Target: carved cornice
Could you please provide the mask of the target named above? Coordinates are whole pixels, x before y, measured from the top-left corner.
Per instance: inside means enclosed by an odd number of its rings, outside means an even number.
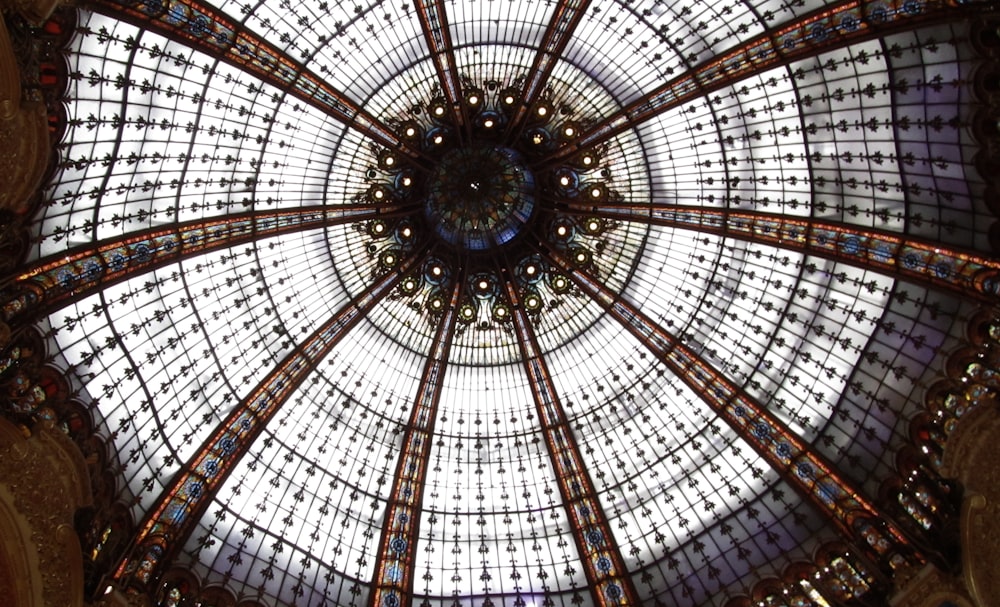
[[[960,519],[964,583],[974,604],[983,607],[1000,607],[1000,571],[996,565],[1000,549],[1000,448],[1000,412],[996,402],[986,401],[963,417],[950,435],[943,457],[942,473],[958,479],[964,487],[965,497]]]
[[[913,578],[908,581],[902,591],[898,592],[890,601],[890,607],[937,607],[948,600],[957,607],[973,607],[961,580],[939,570],[932,565],[925,565]]]
[[[947,478],[955,478],[967,485],[967,479],[974,470],[981,470],[980,462],[974,456],[983,446],[984,442],[997,431],[996,426],[1000,426],[1000,415],[996,402],[986,401],[968,411],[959,421],[949,435],[946,447],[943,454],[940,470],[941,475]],[[972,478],[974,484],[976,479]]]
[[[0,120],[8,120],[14,117],[20,110],[21,93],[20,74],[9,33],[4,19],[0,17]]]
[[[31,199],[41,185],[51,152],[49,138],[45,104],[40,101],[23,102],[13,117],[7,120],[0,120],[0,191],[0,208],[19,213],[27,212]]]
[[[22,215],[28,212],[31,200],[42,185],[49,159],[52,152],[46,106],[40,99],[28,100],[22,93],[22,73],[6,21],[6,14],[17,13],[30,23],[40,24],[46,21],[59,4],[59,0],[0,0],[0,8],[5,15],[0,20],[0,208]]]
[[[36,24],[40,24],[47,20],[55,9],[62,3],[61,0],[0,0],[0,7],[4,12],[11,11],[15,11],[31,22]]]
[[[90,504],[90,487],[83,456],[68,437],[50,426],[37,425],[28,437],[15,425],[0,419],[0,483],[12,499],[13,511],[27,523],[27,533],[22,535],[31,539],[25,548],[38,571],[33,581],[40,581],[44,604],[72,607],[82,605],[83,572],[81,548],[73,524],[76,509]],[[18,580],[29,585],[33,580]]]

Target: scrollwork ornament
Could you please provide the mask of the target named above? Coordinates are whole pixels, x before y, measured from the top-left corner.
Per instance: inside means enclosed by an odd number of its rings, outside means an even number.
[[[46,605],[72,606],[82,604],[82,554],[73,525],[74,510],[90,502],[86,479],[78,476],[83,461],[82,455],[66,449],[76,449],[69,439],[49,426],[37,425],[29,438],[12,442],[4,440],[15,434],[8,423],[0,438],[0,483],[6,486],[13,498],[13,506],[27,522],[30,529],[30,538],[37,552],[38,570],[42,586],[42,595]],[[74,463],[74,454],[80,461]]]
[[[1000,415],[995,401],[986,401],[965,415],[950,436],[944,453],[942,473],[959,480],[963,486],[965,494],[961,515],[963,575],[966,586],[975,604],[985,606],[1000,606],[1000,576],[997,572],[996,564],[1000,549],[1000,451],[995,447],[1000,438]]]

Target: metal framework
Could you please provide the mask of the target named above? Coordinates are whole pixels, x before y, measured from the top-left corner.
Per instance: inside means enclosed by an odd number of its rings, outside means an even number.
[[[207,507],[216,491],[236,465],[247,453],[268,424],[307,377],[331,351],[372,308],[394,289],[403,276],[416,266],[422,255],[414,255],[381,276],[342,308],[284,358],[233,410],[175,476],[143,521],[132,544],[133,550],[122,559],[116,568],[113,578],[120,585],[127,586],[148,543],[153,537],[163,549],[163,559],[152,569],[161,569],[183,545]]]
[[[420,166],[420,151],[407,145],[391,128],[369,113],[343,92],[332,87],[322,78],[272,44],[243,27],[238,21],[201,0],[141,0],[135,3],[115,0],[92,0],[91,7],[165,36],[182,41],[191,48],[215,57],[248,73],[275,87],[286,91],[382,146],[400,151],[413,159]]]
[[[130,233],[127,238],[108,240],[75,248],[41,260],[15,277],[2,290],[5,304],[2,310],[4,321],[38,318],[109,286],[149,272],[157,268],[197,255],[283,234],[363,221],[400,216],[406,209],[396,206],[376,206],[366,202],[334,206],[313,206],[277,211],[258,211],[197,220]]]
[[[538,254],[604,309],[693,391],[827,520],[876,560],[898,556],[914,564],[922,561],[921,550],[899,526],[778,417],[650,317],[556,251],[538,248]],[[275,416],[317,366],[406,275],[429,259],[424,247],[389,269],[291,351],[224,419],[160,494],[140,526],[129,553],[117,565],[112,579],[121,586],[146,584],[135,572],[151,541],[163,547],[163,556],[152,568],[154,581],[186,542],[218,490]],[[597,206],[556,200],[557,212],[685,229],[779,247],[899,277],[980,301],[996,303],[1000,288],[1000,260],[889,231],[759,212],[663,204],[606,203]],[[31,321],[113,285],[189,257],[287,233],[403,215],[415,209],[358,203],[222,216],[154,228],[76,248],[41,260],[2,286],[3,320]],[[890,33],[962,14],[956,0],[847,0],[797,18],[748,41],[666,83],[594,125],[538,163],[551,167],[673,109],[776,67]],[[203,0],[92,0],[93,7],[174,39],[213,56],[291,94],[377,144],[410,156],[418,167],[426,168],[427,160],[383,122],[292,57]],[[640,604],[637,593],[567,417],[510,267],[497,267],[511,306],[511,321],[553,471],[594,602],[603,607]],[[420,512],[438,410],[465,280],[463,272],[455,273],[448,305],[440,314],[403,436],[378,546],[368,607],[403,607],[412,603],[416,546],[420,536]],[[556,65],[590,6],[589,0],[558,0],[522,89],[522,96],[504,136],[516,138],[540,100]],[[416,0],[416,13],[445,98],[460,133],[470,128],[444,0]]]
[[[559,0],[553,11],[552,17],[546,29],[531,68],[522,87],[520,101],[513,118],[508,125],[506,136],[507,140],[517,136],[524,125],[528,112],[532,110],[540,97],[551,75],[555,65],[562,55],[573,34],[586,12],[591,0]]]
[[[446,100],[451,109],[458,132],[463,133],[469,126],[465,115],[461,80],[454,54],[454,47],[451,37],[444,0],[416,0],[415,5],[418,17],[428,49],[434,62],[436,72]]]
[[[995,302],[1000,291],[1000,261],[984,257],[973,251],[945,247],[940,244],[896,232],[753,211],[720,209],[668,204],[631,205],[626,203],[595,206],[570,203],[564,209],[573,214],[671,227],[736,238],[743,241],[766,244],[840,262],[894,276],[931,287],[951,291],[960,296],[987,302]]]
[[[513,323],[540,424],[561,496],[567,511],[574,539],[596,604],[605,607],[616,605],[634,606],[639,605],[637,592],[624,564],[624,560],[614,539],[561,402],[557,394],[534,331],[521,303],[511,268],[503,267],[500,271],[511,306]]]
[[[810,13],[745,42],[704,64],[687,71],[582,132],[579,138],[563,146],[542,162],[546,166],[564,161],[578,153],[601,143],[656,116],[663,114],[684,104],[779,66],[859,42],[881,37],[893,32],[944,19],[955,20],[961,13],[955,9],[963,6],[952,0],[931,0],[919,4],[896,0],[885,2],[881,0],[848,0]]]
[[[838,527],[840,531],[877,560],[893,552],[915,563],[923,562],[923,558],[899,526],[846,479],[821,455],[812,451],[807,443],[765,407],[755,401],[739,386],[719,372],[700,356],[638,309],[584,271],[577,269],[559,253],[538,251],[548,262],[568,276],[581,291],[599,304],[675,375],[702,398],[704,402],[779,473],[783,479]]]
[[[369,607],[392,605],[403,607],[411,604],[415,561],[415,551],[420,529],[420,509],[439,403],[465,278],[460,274],[454,281],[451,298],[446,309],[441,312],[436,332],[423,370],[411,413],[405,431],[382,530],[374,572],[374,586],[368,602]]]

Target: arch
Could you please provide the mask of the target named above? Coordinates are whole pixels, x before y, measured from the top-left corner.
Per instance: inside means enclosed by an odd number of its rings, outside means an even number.
[[[201,607],[235,607],[237,599],[233,593],[223,586],[210,586],[202,589],[199,600]]]
[[[196,602],[199,597],[201,584],[199,579],[187,569],[179,568],[171,568],[161,577],[155,597],[155,606],[160,607],[196,607]]]
[[[985,15],[977,19],[973,20],[970,30],[970,41],[974,47],[982,56],[995,58],[1000,58],[1000,20],[994,15]]]
[[[982,308],[973,314],[968,321],[966,328],[966,337],[971,343],[981,346],[991,342],[996,342],[1000,336],[1000,319],[994,309],[990,308]],[[992,193],[1000,204],[1000,193],[995,188]]]
[[[981,354],[978,348],[971,346],[967,346],[955,350],[947,358],[945,364],[945,371],[947,376],[953,380],[961,380],[964,376],[968,365],[980,358]]]
[[[97,510],[82,527],[78,527],[83,552],[85,576],[84,589],[87,596],[94,596],[100,589],[105,573],[125,551],[134,533],[134,522],[130,509],[121,503],[114,503]]]
[[[773,595],[781,595],[785,587],[781,580],[775,577],[764,578],[755,583],[751,593],[751,599],[755,601],[763,601]]]

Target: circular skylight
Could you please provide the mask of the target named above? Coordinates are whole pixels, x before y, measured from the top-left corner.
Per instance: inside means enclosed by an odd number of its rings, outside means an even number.
[[[945,283],[967,269],[941,251],[897,248],[899,238],[957,248],[985,241],[984,211],[974,205],[960,110],[972,53],[962,30],[919,1],[885,9],[819,3],[493,2],[346,4],[319,0],[251,4],[165,0],[83,8],[68,57],[67,126],[58,170],[36,222],[31,263],[64,263],[51,287],[73,295],[47,317],[48,339],[113,442],[120,465],[118,496],[142,530],[139,549],[115,576],[121,583],[154,583],[167,571],[189,570],[199,581],[269,605],[379,605],[496,606],[623,604],[719,605],[793,561],[810,561],[818,546],[854,531],[887,566],[896,565],[892,528],[868,524],[880,482],[889,476],[923,392],[970,309]]]

